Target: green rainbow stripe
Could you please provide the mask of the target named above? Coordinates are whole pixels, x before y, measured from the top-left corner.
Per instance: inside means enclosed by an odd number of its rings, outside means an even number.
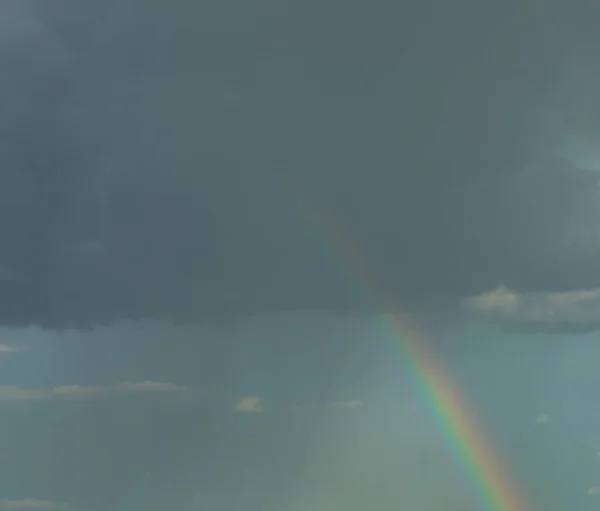
[[[425,407],[463,471],[463,475],[474,492],[482,511],[525,511],[527,507],[514,486],[502,463],[483,434],[474,413],[469,410],[460,390],[454,383],[449,373],[428,347],[424,336],[410,315],[398,313],[399,308],[380,288],[357,244],[344,232],[331,214],[327,214],[323,208],[302,200],[300,204],[301,212],[326,248],[337,267],[342,261],[346,275],[361,296],[366,292],[369,298],[385,311],[381,325],[397,342],[412,384],[424,403]]]

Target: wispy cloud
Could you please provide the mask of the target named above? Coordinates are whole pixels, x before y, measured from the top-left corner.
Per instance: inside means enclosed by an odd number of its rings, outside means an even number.
[[[583,328],[590,325],[596,325],[600,316],[600,289],[580,290],[575,290],[563,292],[548,292],[520,293],[502,286],[495,289],[467,299],[463,301],[463,307],[470,312],[490,318],[515,325],[526,325],[542,327],[569,325],[574,328]]]
[[[27,388],[14,386],[0,386],[0,401],[15,401],[38,400],[54,398],[57,399],[87,399],[110,395],[145,393],[184,393],[188,391],[188,387],[168,382],[152,381],[142,381],[140,382],[122,382],[117,384],[104,386],[85,386],[76,384],[70,385],[59,386],[48,389]]]
[[[0,344],[0,354],[9,354],[16,353],[23,350],[20,348],[15,346],[4,344]]]
[[[188,390],[188,387],[167,382],[153,381],[145,380],[147,381],[135,382],[124,382],[120,383],[114,387],[114,390],[122,392],[183,392]]]
[[[0,402],[4,401],[25,400],[37,400],[45,398],[45,391],[38,389],[25,388],[14,386],[0,386]]]
[[[0,499],[0,509],[7,510],[21,510],[25,511],[29,510],[46,511],[65,511],[69,507],[65,504],[50,500],[28,499],[13,500],[5,499]]]
[[[246,396],[239,399],[236,403],[234,408],[236,412],[247,413],[259,413],[264,412],[263,398],[259,396]]]

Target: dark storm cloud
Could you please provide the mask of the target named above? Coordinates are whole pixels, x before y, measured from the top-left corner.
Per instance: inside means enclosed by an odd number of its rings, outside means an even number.
[[[519,3],[457,3],[259,2],[69,2],[6,3],[1,58],[3,119],[0,262],[6,275],[0,286],[0,316],[5,323],[65,326],[141,317],[219,321],[258,311],[300,309],[355,309],[364,307],[331,257],[292,204],[304,195],[316,198],[360,244],[384,287],[402,298],[405,308],[451,310],[461,299],[504,285],[519,291],[556,291],[600,286],[595,230],[597,174],[579,167],[590,162],[587,146],[597,137],[595,83],[595,8],[579,3],[533,7]]]

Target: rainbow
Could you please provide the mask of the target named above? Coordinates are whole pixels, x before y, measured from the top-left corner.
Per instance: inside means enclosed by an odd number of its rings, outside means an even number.
[[[441,434],[470,489],[474,492],[479,508],[483,511],[524,511],[528,508],[511,480],[500,459],[484,436],[474,413],[470,410],[460,390],[453,381],[450,374],[427,345],[426,339],[410,315],[397,313],[398,307],[381,288],[359,247],[335,220],[333,215],[313,201],[309,205],[304,197],[299,203],[300,211],[327,250],[334,263],[339,266],[342,261],[345,275],[361,298],[366,297],[385,311],[379,325],[389,337],[395,340],[408,374],[408,378],[428,414]]]

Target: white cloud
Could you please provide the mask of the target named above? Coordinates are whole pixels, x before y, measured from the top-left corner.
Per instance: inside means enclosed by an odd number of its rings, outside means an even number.
[[[503,286],[498,287],[500,288],[463,300],[463,307],[474,311],[485,313],[492,313],[504,315],[511,315],[517,313],[520,307],[520,298],[518,294],[509,290]]]
[[[535,422],[538,424],[543,424],[548,422],[549,418],[549,416],[544,414],[537,416]]]
[[[263,398],[259,396],[245,396],[238,400],[235,406],[235,412],[254,413],[260,413],[264,411]]]
[[[79,384],[59,386],[49,389],[44,389],[28,388],[13,386],[0,386],[0,401],[12,401],[37,400],[53,398],[61,399],[88,399],[108,395],[143,393],[183,393],[189,390],[186,386],[178,385],[169,382],[149,381],[143,381],[139,382],[124,382],[113,385],[103,386],[83,386]]]
[[[348,400],[346,401],[337,401],[333,403],[334,406],[340,408],[345,408],[352,409],[363,405],[362,401],[358,400]]]
[[[4,344],[0,344],[0,354],[10,354],[15,353],[21,351],[21,349],[15,346]]]
[[[563,324],[570,324],[574,326],[584,326],[598,323],[600,319],[600,289],[583,290],[549,293],[540,292],[534,293],[519,293],[502,286],[496,289],[464,300],[462,305],[466,310],[492,318],[512,322],[544,325]]]
[[[135,382],[123,382],[115,386],[115,390],[123,392],[183,392],[188,390],[187,386],[183,386],[172,383],[156,381],[147,381]]]
[[[593,486],[588,489],[588,495],[591,496],[595,496],[600,495],[600,486]]]
[[[26,511],[26,510],[49,511],[63,511],[68,509],[68,505],[49,500],[29,499],[12,500],[4,499],[0,499],[0,509],[7,510],[21,510]]]
[[[0,386],[0,401],[29,400],[36,400],[43,399],[45,395],[45,391],[38,389],[25,388],[14,386]]]

